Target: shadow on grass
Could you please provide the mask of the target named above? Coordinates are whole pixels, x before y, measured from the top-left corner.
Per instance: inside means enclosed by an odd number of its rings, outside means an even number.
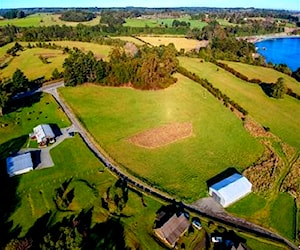
[[[62,135],[62,133],[58,125],[56,124],[50,123],[49,125],[51,128],[56,138],[57,137]]]
[[[22,229],[18,224],[16,227],[10,217],[16,210],[20,205],[20,198],[17,192],[17,188],[19,184],[19,175],[11,178],[7,176],[6,169],[6,164],[5,160],[1,160],[0,163],[1,168],[0,171],[0,198],[1,202],[0,209],[0,249],[4,249],[5,245],[12,239],[14,239],[18,237]]]
[[[40,100],[42,96],[42,93],[40,92],[30,95],[30,92],[28,92],[23,94],[24,97],[13,99],[15,100],[10,100],[7,106],[7,107],[4,108],[3,113],[8,114],[6,113],[16,112],[14,111],[18,112],[19,109],[26,107],[31,107],[34,103],[38,103]],[[20,96],[22,96],[21,94]]]
[[[260,86],[263,91],[268,97],[272,97],[272,88],[270,83],[261,83]]]
[[[235,168],[231,167],[229,168],[228,168],[224,171],[213,177],[206,181],[208,187],[209,187],[232,175],[236,173],[240,174]]]
[[[28,135],[24,135],[19,137],[8,140],[10,141],[5,142],[0,145],[0,159],[5,159],[9,156],[18,152],[26,142],[28,138]]]

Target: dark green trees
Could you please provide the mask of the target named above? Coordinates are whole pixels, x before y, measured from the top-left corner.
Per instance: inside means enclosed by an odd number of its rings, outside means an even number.
[[[168,46],[152,47],[154,48],[143,47],[134,55],[127,53],[121,48],[117,48],[113,49],[110,55],[110,62],[105,62],[102,60],[97,61],[92,52],[85,54],[78,49],[70,53],[70,56],[65,60],[64,67],[64,77],[66,85],[73,86],[87,82],[95,82],[111,86],[122,86],[127,85],[141,89],[160,89],[165,88],[174,83],[177,80],[172,76],[176,71],[178,65],[178,61],[176,58],[176,50],[173,44]]]
[[[287,93],[287,87],[285,83],[284,84],[284,80],[281,76],[280,79],[279,77],[276,83],[271,85],[271,96],[277,99],[280,99],[284,97],[285,96],[283,95]]]

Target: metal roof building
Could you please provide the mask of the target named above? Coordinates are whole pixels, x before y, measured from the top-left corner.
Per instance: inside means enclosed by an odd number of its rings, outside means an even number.
[[[45,140],[55,138],[55,136],[51,128],[48,124],[41,124],[34,128],[33,131],[38,143],[45,142]]]
[[[30,171],[33,170],[33,164],[31,154],[30,152],[23,154],[12,157],[8,157],[6,160],[7,168],[7,172],[10,177],[17,175],[19,175]]]
[[[237,173],[235,173],[230,176],[216,183],[209,187],[209,194],[218,202],[224,207],[226,207],[245,196],[251,192],[252,185],[247,178]]]

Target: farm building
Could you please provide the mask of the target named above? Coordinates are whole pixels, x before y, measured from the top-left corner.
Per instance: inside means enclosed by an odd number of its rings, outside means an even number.
[[[175,214],[165,223],[159,228],[154,229],[155,234],[168,246],[173,248],[178,240],[186,231],[189,228],[190,224],[189,220],[188,220],[184,214],[185,213],[181,213],[180,215]]]
[[[8,157],[6,160],[7,166],[7,172],[10,177],[17,175],[19,175],[30,171],[33,170],[33,163],[32,159],[31,154],[30,152],[23,154],[12,157]]]
[[[230,176],[214,184],[209,187],[209,194],[218,202],[224,207],[226,207],[245,196],[251,192],[252,185],[248,180],[247,178],[238,173],[235,173]]]
[[[36,126],[33,130],[33,136],[32,138],[37,140],[38,144],[41,146],[47,145],[47,144],[55,139],[55,135],[52,130],[50,126],[47,124],[43,124]]]

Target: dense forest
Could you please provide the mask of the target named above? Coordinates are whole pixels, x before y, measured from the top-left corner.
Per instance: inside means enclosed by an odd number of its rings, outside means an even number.
[[[63,12],[60,17],[61,20],[75,22],[83,22],[93,20],[91,19],[95,18],[95,14],[91,13],[93,12],[89,12],[78,10],[70,10]]]

